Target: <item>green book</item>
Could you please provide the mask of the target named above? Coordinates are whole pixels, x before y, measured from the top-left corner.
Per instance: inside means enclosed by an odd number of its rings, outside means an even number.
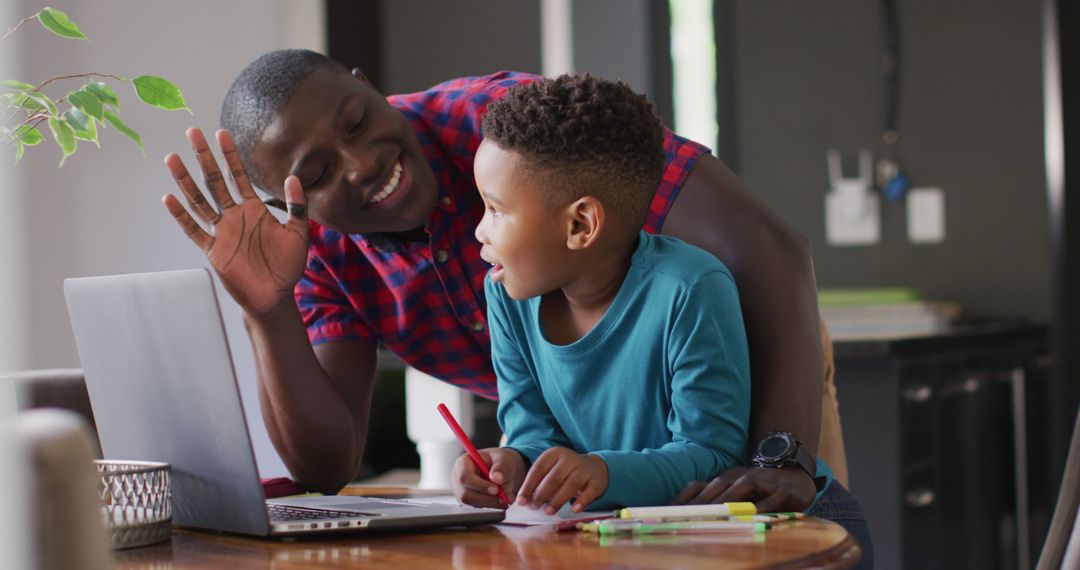
[[[922,300],[922,295],[914,289],[899,287],[892,287],[888,288],[848,288],[822,289],[818,291],[819,307],[836,307],[897,304],[917,302]]]

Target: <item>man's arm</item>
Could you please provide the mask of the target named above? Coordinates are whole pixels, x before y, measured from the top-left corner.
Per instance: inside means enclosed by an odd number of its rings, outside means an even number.
[[[365,444],[377,362],[377,350],[373,345],[360,341],[335,341],[311,347],[299,312],[294,303],[285,303],[281,310],[258,317],[245,315],[245,323],[252,342],[256,361],[261,409],[272,442],[295,480],[303,486],[328,494],[334,494],[354,478],[360,467]]]
[[[752,396],[750,440],[752,446],[768,431],[789,431],[815,454],[820,430],[821,402],[824,382],[815,281],[808,243],[746,189],[741,180],[717,158],[706,154],[697,161],[666,218],[662,233],[680,238],[711,252],[724,262],[735,276],[748,335],[751,360]],[[742,478],[767,478],[757,486],[746,480],[738,489],[760,500],[782,489],[790,498],[785,507],[801,510],[812,502],[815,489],[809,477],[797,470],[754,469],[745,473]]]
[[[186,132],[204,176],[205,191],[198,186],[177,154],[169,154],[164,161],[186,200],[186,209],[174,195],[165,195],[162,202],[184,232],[206,256],[227,291],[243,309],[256,360],[261,406],[270,437],[295,479],[301,483],[326,493],[334,493],[356,476],[362,456],[372,392],[376,355],[374,347],[357,342],[328,343],[313,351],[293,296],[294,287],[304,272],[309,240],[305,197],[298,178],[291,176],[283,184],[289,219],[279,224],[256,195],[229,134],[221,129],[216,136],[241,201],[235,200],[201,130],[192,128]],[[199,221],[212,229],[205,231]]]

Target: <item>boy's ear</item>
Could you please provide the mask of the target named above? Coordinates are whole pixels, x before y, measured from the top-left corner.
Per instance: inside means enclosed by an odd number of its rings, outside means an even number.
[[[593,196],[583,196],[572,203],[567,207],[568,221],[567,247],[571,250],[583,250],[595,244],[606,224],[606,214],[602,203]]]

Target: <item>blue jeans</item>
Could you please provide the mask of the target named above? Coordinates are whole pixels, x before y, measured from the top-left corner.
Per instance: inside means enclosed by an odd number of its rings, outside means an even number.
[[[861,507],[856,499],[848,490],[834,480],[810,511],[809,515],[833,521],[846,529],[859,544],[862,550],[863,556],[855,568],[862,569],[873,569],[873,547],[870,531]]]

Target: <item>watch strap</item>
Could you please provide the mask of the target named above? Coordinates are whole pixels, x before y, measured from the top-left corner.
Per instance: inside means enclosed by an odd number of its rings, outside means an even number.
[[[796,440],[796,448],[794,457],[788,460],[797,465],[809,475],[813,482],[817,491],[821,491],[828,480],[824,477],[817,477],[817,463],[816,459],[806,448],[802,442]]]

